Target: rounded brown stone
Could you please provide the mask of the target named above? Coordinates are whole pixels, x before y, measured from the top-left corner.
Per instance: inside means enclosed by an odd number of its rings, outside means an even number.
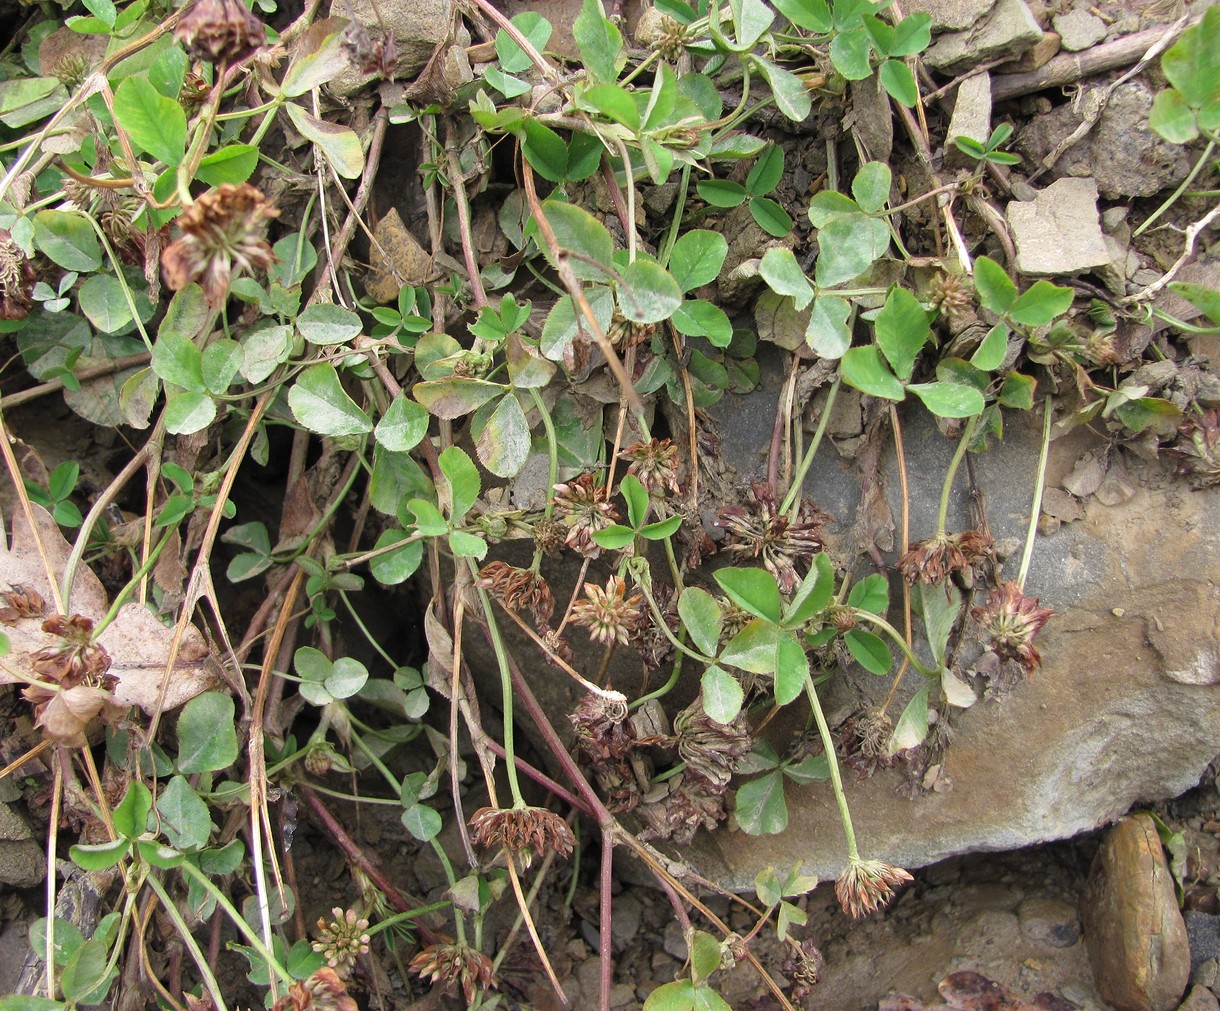
[[[1124,818],[1112,829],[1096,855],[1081,903],[1081,919],[1097,988],[1101,997],[1120,1011],[1173,1011],[1178,1007],[1190,976],[1190,955],[1185,925],[1177,904],[1174,885],[1153,820],[1145,814]]]

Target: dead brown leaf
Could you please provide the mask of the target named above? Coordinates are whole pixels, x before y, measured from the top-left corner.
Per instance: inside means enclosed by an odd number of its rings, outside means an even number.
[[[113,660],[109,673],[118,679],[113,699],[123,707],[138,706],[150,715],[156,705],[174,631],[145,606],[135,601],[122,606],[113,622],[96,638]],[[36,532],[30,528],[22,511],[13,518],[11,539],[5,534],[4,517],[0,515],[0,583],[25,585],[39,592],[52,610],[54,597],[38,547],[39,540],[56,577],[64,571],[71,549],[49,512],[33,504]],[[165,694],[164,709],[173,709],[220,682],[222,669],[197,627],[188,624]],[[25,618],[5,628],[12,651],[0,661],[0,683],[24,683],[43,680],[33,670],[31,655],[54,642],[55,637],[43,631],[40,618]],[[77,571],[70,600],[64,602],[69,614],[80,614],[99,623],[111,606],[104,588],[92,571],[82,565]]]
[[[392,303],[397,299],[400,288],[405,284],[414,285],[422,284],[432,273],[431,259],[403,222],[397,209],[391,208],[376,225],[373,231],[375,240],[370,249],[370,270],[365,280],[366,291],[379,303]]]

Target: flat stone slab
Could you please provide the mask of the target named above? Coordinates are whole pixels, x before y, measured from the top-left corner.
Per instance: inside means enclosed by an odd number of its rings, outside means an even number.
[[[1031,201],[1011,201],[1007,209],[1007,217],[1017,249],[1017,267],[1021,273],[1037,275],[1075,274],[1108,264],[1110,256],[1105,244],[1097,207],[1098,193],[1096,183],[1090,178],[1067,178],[1056,181]]]
[[[931,17],[932,28],[935,32],[964,30],[971,27],[992,10],[997,0],[909,0],[903,7],[905,14],[926,13]]]
[[[924,55],[925,63],[942,73],[957,74],[994,59],[1004,57],[1018,58],[1041,39],[1042,31],[1026,3],[1021,0],[998,0],[988,16],[967,30],[941,34]]]
[[[954,142],[958,138],[969,138],[984,145],[990,136],[992,107],[991,78],[987,72],[967,78],[959,85],[945,144],[945,164],[951,167],[963,167],[974,164],[974,159],[959,149]]]
[[[1006,695],[951,714],[953,736],[940,772],[952,789],[907,799],[900,770],[883,770],[865,781],[845,772],[848,798],[862,854],[915,868],[964,852],[1013,849],[1078,834],[1119,818],[1136,802],[1176,796],[1195,784],[1220,747],[1220,660],[1216,646],[1220,620],[1220,542],[1211,534],[1220,522],[1220,491],[1192,492],[1157,465],[1137,465],[1127,476],[1131,497],[1108,508],[1094,498],[1083,503],[1084,518],[1037,540],[1026,591],[1057,611],[1038,639],[1043,661],[1040,671]],[[760,868],[801,863],[802,872],[832,880],[845,866],[846,848],[829,783],[786,786],[789,824],[781,835],[753,836],[726,828],[697,836],[681,855],[699,873],[731,889],[749,891]],[[1007,414],[1005,441],[972,459],[996,541],[1019,556],[1038,453],[1038,418]],[[922,411],[906,411],[903,420],[911,484],[912,540],[933,530],[939,485],[954,444],[939,434]],[[854,500],[841,463],[828,453],[816,461],[807,485],[820,507],[839,518],[854,516]],[[889,679],[835,674],[827,684],[830,719],[879,703]],[[1083,428],[1051,444],[1047,487],[1058,487],[1085,451],[1105,447]],[[950,531],[969,526],[962,492],[950,514]],[[1208,684],[1183,684],[1173,675],[1186,668],[1207,671]],[[892,458],[885,469],[891,507],[897,516],[896,478]],[[1004,571],[1015,572],[1016,556]]]
[[[1100,192],[1109,199],[1130,196],[1151,196],[1181,181],[1190,170],[1191,161],[1182,145],[1171,144],[1149,129],[1147,123],[1154,98],[1152,89],[1142,81],[1132,80],[1113,90],[1097,123],[1085,137],[1065,151],[1053,166],[1056,175],[1094,178]],[[1074,103],[1066,103],[1045,114],[1034,117],[1016,137],[1016,147],[1033,162],[1040,162],[1076,130],[1083,120]],[[1102,84],[1084,89],[1080,105],[1086,109],[1101,99]]]
[[[1052,20],[1055,31],[1060,35],[1062,48],[1067,51],[1073,52],[1087,49],[1104,40],[1109,32],[1106,24],[1099,18],[1085,10],[1077,8],[1066,14],[1055,16]]]

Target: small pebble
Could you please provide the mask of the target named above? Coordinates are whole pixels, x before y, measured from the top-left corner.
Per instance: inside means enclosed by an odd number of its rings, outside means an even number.
[[[1204,986],[1196,986],[1191,989],[1185,1001],[1179,1006],[1178,1011],[1218,1011],[1220,1004],[1214,994]]]

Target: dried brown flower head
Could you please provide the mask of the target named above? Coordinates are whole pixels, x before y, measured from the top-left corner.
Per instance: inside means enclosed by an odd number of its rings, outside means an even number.
[[[627,721],[628,710],[625,703],[589,693],[583,696],[576,709],[569,717],[576,734],[576,745],[581,754],[594,761],[618,760],[624,758],[635,746],[634,736]]]
[[[35,725],[42,730],[46,737],[66,747],[84,747],[88,742],[89,734],[96,719],[100,718],[107,723],[116,724],[126,711],[116,704],[111,690],[87,684],[79,684],[73,687],[56,691],[35,683],[22,691],[23,697],[33,705],[36,714]]]
[[[675,717],[674,724],[678,752],[687,765],[687,775],[700,777],[722,792],[726,788],[741,759],[750,751],[753,741],[744,719],[740,714],[731,724],[719,723],[706,714],[701,696]]]
[[[679,775],[662,785],[666,788],[659,796],[652,794],[636,809],[645,826],[639,834],[641,841],[653,839],[668,839],[681,846],[689,845],[700,827],[713,831],[728,815],[723,791],[699,776]]]
[[[637,651],[647,671],[658,671],[674,653],[674,646],[650,608],[639,609],[640,618],[629,639],[630,645]],[[670,633],[675,635],[682,624],[677,609],[677,596],[671,583],[653,582],[653,595],[663,620]]]
[[[164,250],[163,263],[166,285],[177,292],[196,280],[200,283],[209,301],[218,306],[227,294],[232,274],[235,270],[253,273],[265,269],[276,261],[265,238],[265,220],[278,217],[279,211],[267,203],[261,191],[246,183],[235,185],[226,183],[203,194],[180,215],[177,222],[183,234]]]
[[[899,560],[898,565],[908,585],[918,582],[925,585],[931,585],[943,583],[954,574],[964,572],[988,557],[995,546],[990,535],[977,530],[968,530],[957,534],[943,533],[915,544]]]
[[[1031,674],[1040,664],[1040,655],[1032,641],[1054,613],[1052,609],[1039,607],[1039,599],[1025,596],[1017,582],[1010,580],[991,590],[985,606],[972,608],[971,614],[980,625],[990,641],[991,649],[1002,658],[1015,660],[1025,668],[1027,674]]]
[[[888,752],[888,748],[893,729],[891,720],[877,709],[848,719],[840,726],[838,734],[845,763],[853,768],[863,777],[871,776],[880,769],[893,767],[898,760]]]
[[[1180,438],[1168,452],[1179,460],[1175,473],[1189,478],[1192,487],[1199,490],[1220,484],[1220,408],[1212,407],[1200,417],[1191,417],[1179,429]]]
[[[461,944],[433,944],[426,947],[413,957],[408,967],[410,971],[434,984],[438,983],[447,988],[456,985],[460,987],[467,1004],[473,1004],[478,991],[496,987],[491,959],[480,952]]]
[[[971,305],[971,292],[960,275],[940,272],[931,282],[929,293],[929,302],[950,318],[965,311]]]
[[[485,807],[476,811],[469,821],[472,842],[479,846],[498,851],[504,850],[515,856],[523,868],[528,868],[539,853],[552,852],[561,857],[569,856],[575,844],[575,837],[562,817],[543,808],[531,807],[504,809]]]
[[[823,548],[822,528],[829,518],[806,500],[801,500],[795,520],[780,512],[774,496],[766,484],[761,482],[751,485],[752,506],[727,506],[720,509],[716,522],[728,535],[727,550],[738,559],[761,559],[766,568],[775,576],[782,592],[790,593],[796,588],[808,560]]]
[[[534,523],[533,535],[536,546],[547,554],[552,555],[557,554],[564,545],[568,531],[568,527],[559,521],[548,518],[543,518]]]
[[[368,932],[369,920],[360,917],[353,909],[344,910],[339,907],[333,907],[331,920],[319,919],[316,927],[317,939],[311,943],[314,951],[323,954],[328,964],[342,980],[349,975],[358,956],[368,952],[370,940]]]
[[[533,615],[536,623],[542,625],[549,621],[554,609],[554,598],[546,579],[531,569],[514,567],[502,561],[491,561],[480,570],[477,585],[485,589],[508,609],[515,611],[529,610]]]
[[[0,228],[0,319],[10,321],[21,320],[25,318],[32,303],[32,295],[35,282],[35,272],[27,257],[12,239],[10,232]]]
[[[595,474],[586,472],[572,481],[556,485],[554,501],[557,514],[567,528],[564,543],[586,557],[593,559],[599,557],[601,549],[592,539],[592,534],[617,522],[619,517],[613,505],[605,500]]]
[[[285,997],[278,998],[271,1011],[360,1011],[357,1002],[348,994],[344,983],[334,969],[323,966],[306,979],[292,983]]]
[[[397,67],[398,57],[397,45],[391,32],[380,33],[375,37],[360,20],[351,20],[341,36],[344,48],[351,58],[355,66],[364,74],[375,74],[388,81],[393,79]]]
[[[239,0],[195,0],[174,29],[175,38],[183,44],[192,59],[232,64],[250,55],[265,43],[266,35],[263,23]]]
[[[592,583],[584,583],[585,597],[573,605],[571,615],[572,621],[588,629],[590,637],[594,640],[609,645],[615,643],[627,645],[631,633],[638,625],[640,617],[639,606],[642,600],[641,594],[626,595],[626,581],[616,575],[611,575],[604,589]]]
[[[549,651],[546,655],[546,661],[554,666],[559,666],[551,655],[571,665],[574,657],[573,651],[565,636],[555,629],[547,628],[541,629],[543,641]]]
[[[42,630],[56,637],[59,641],[31,653],[32,667],[39,675],[59,683],[62,687],[70,688],[89,680],[99,686],[111,665],[111,659],[105,647],[92,640],[94,621],[77,613],[69,617],[54,613],[43,622]]]
[[[651,495],[661,495],[667,492],[678,494],[680,490],[677,478],[679,461],[678,449],[671,439],[653,439],[646,442],[635,443],[621,451],[620,458],[629,461],[628,473],[636,477]]]
[[[10,589],[0,593],[0,624],[15,625],[20,619],[41,618],[46,609],[45,601],[37,591],[30,587],[20,584],[10,584]]]
[[[862,860],[855,857],[834,883],[836,896],[844,912],[857,919],[872,913],[888,904],[902,885],[913,880],[913,876],[903,869],[878,860]]]
[[[825,958],[811,940],[805,940],[798,945],[790,944],[788,951],[781,964],[780,971],[791,986],[790,997],[793,1002],[800,1002],[811,993],[813,989],[821,980],[825,964]]]

